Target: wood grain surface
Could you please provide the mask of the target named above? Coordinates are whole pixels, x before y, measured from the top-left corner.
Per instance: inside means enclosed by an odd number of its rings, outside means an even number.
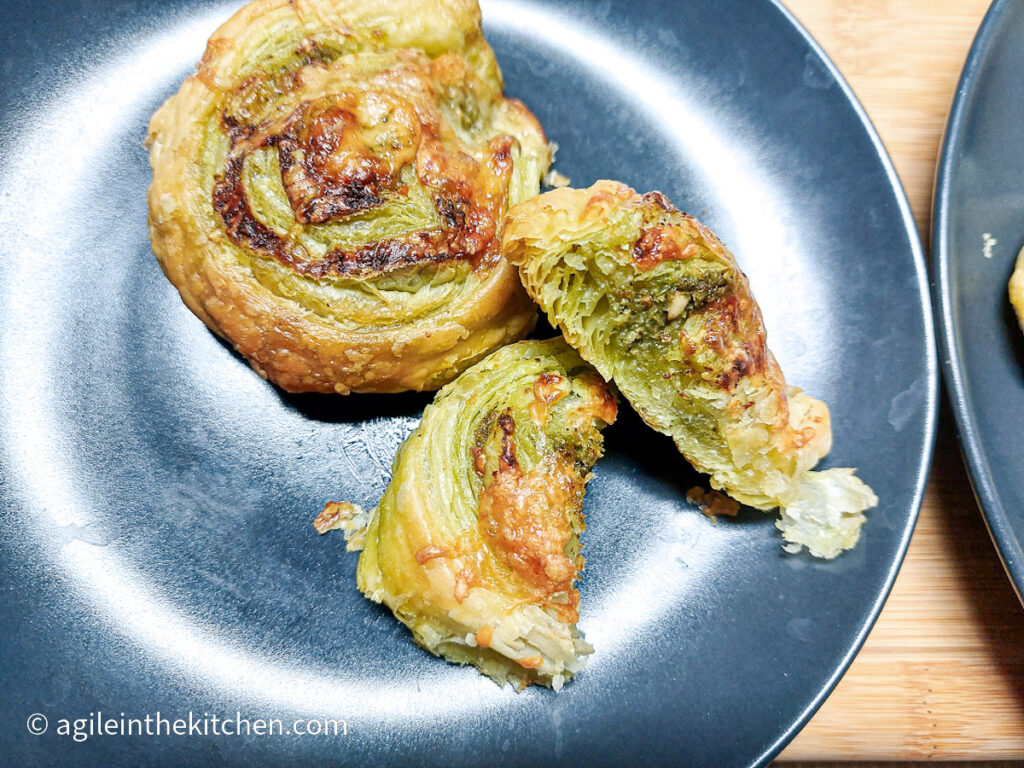
[[[951,418],[944,403],[935,461],[915,534],[893,592],[860,654],[827,702],[781,756],[779,761],[1024,759],[1024,615],[990,541],[964,471]],[[787,0],[787,5],[817,39],[852,86],[884,140],[908,194],[926,249],[935,161],[944,124],[964,60],[989,0]]]

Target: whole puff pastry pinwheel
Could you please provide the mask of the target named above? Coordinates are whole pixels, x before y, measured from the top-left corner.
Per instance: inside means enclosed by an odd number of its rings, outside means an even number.
[[[559,338],[548,341],[522,341],[495,352],[441,390],[395,458],[392,478],[368,525],[357,571],[357,585],[372,600],[384,603],[409,627],[420,646],[455,663],[470,663],[500,683],[560,685],[582,668],[591,649],[576,628],[580,596],[574,585],[584,562],[580,553],[584,489],[592,467],[602,453],[601,429],[615,420],[618,406],[598,373]]]
[[[704,225],[674,208],[660,192],[641,196],[622,184],[603,180],[587,190],[560,188],[519,205],[510,212],[502,240],[506,257],[518,265],[527,290],[564,334],[567,341],[607,379],[613,382],[648,424],[671,437],[687,459],[734,499],[760,509],[781,508],[779,524],[792,552],[806,546],[813,555],[830,558],[857,544],[864,510],[878,503],[874,493],[848,469],[810,470],[831,448],[830,416],[825,404],[788,385],[767,346],[761,313],[733,256]]]
[[[214,331],[231,342],[256,370],[288,391],[388,391],[436,389],[495,348],[525,335],[536,315],[512,267],[500,257],[498,235],[507,207],[536,194],[552,154],[539,123],[521,103],[504,97],[501,73],[482,33],[476,0],[255,0],[215,31],[195,72],[153,117],[147,135],[154,178],[149,197],[151,242],[161,266],[190,309]]]

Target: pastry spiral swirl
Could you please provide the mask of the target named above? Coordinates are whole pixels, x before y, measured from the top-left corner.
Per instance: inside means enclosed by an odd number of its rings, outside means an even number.
[[[527,333],[536,315],[512,268],[500,256],[498,235],[507,207],[537,193],[551,152],[537,119],[519,102],[503,97],[500,70],[482,33],[476,0],[254,0],[213,34],[196,73],[153,115],[148,136],[154,179],[149,195],[151,240],[157,259],[189,308],[217,333],[231,342],[258,372],[289,391],[389,391],[436,389],[492,350]]]
[[[779,526],[793,550],[805,545],[814,556],[833,557],[857,543],[864,510],[878,503],[873,492],[848,469],[810,470],[830,449],[832,437],[827,405],[789,386],[768,347],[761,313],[731,252],[699,221],[675,209],[661,193],[638,194],[618,182],[603,181],[586,190],[557,189],[519,205],[509,213],[503,238],[506,256],[519,266],[526,289],[584,358],[617,387],[649,425],[673,438],[681,452],[697,469],[710,475],[712,484],[739,501],[763,510],[781,507]]]
[[[559,338],[548,341],[523,341],[498,350],[445,387],[426,410],[417,429],[402,445],[393,463],[393,476],[369,523],[357,572],[358,587],[372,600],[386,603],[425,649],[458,663],[471,663],[499,682],[538,683],[558,687],[582,667],[591,650],[577,630],[579,594],[573,586],[584,561],[579,552],[584,486],[603,446],[600,429],[616,420],[616,402],[598,373]]]

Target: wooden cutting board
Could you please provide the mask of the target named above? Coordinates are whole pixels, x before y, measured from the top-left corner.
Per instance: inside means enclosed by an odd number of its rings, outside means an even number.
[[[950,414],[944,403],[933,470],[909,552],[889,600],[860,654],[827,702],[781,756],[779,761],[971,759],[1024,759],[1024,615],[990,541],[964,471]],[[927,250],[932,187],[941,134],[967,51],[988,5],[988,0],[786,0],[788,6],[825,49],[861,100],[888,149],[907,192]]]

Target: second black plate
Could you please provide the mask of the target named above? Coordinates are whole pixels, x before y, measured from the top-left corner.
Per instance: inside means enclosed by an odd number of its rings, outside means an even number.
[[[990,530],[1019,597],[1024,595],[1024,338],[1008,299],[1007,286],[1018,251],[1024,246],[1024,3],[1014,0],[996,0],[984,20],[967,59],[949,119],[939,166],[933,210],[933,237],[936,278],[935,293],[940,312],[946,380],[972,482]]]

